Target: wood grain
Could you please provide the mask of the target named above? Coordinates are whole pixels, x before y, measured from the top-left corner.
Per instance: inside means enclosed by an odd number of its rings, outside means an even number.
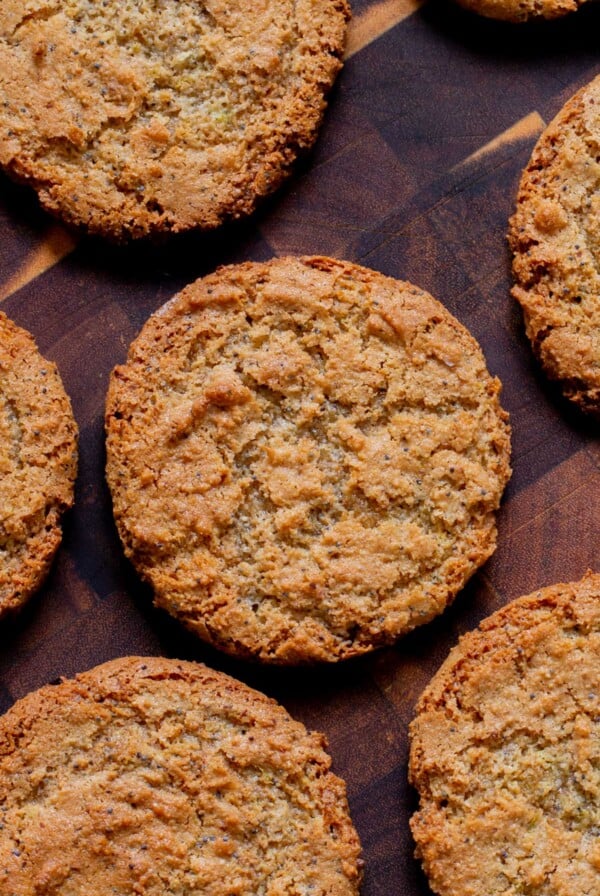
[[[519,310],[510,298],[510,264],[505,235],[520,173],[543,126],[575,90],[599,72],[600,5],[590,4],[560,22],[517,27],[481,20],[442,0],[355,0],[345,68],[335,88],[317,147],[296,169],[291,180],[250,219],[210,235],[188,235],[160,245],[117,248],[70,234],[42,213],[28,191],[0,178],[0,295],[3,310],[35,334],[42,351],[58,363],[81,429],[81,463],[74,510],[66,520],[64,543],[45,587],[20,616],[0,627],[0,710],[41,684],[123,654],[146,653],[204,660],[279,698],[299,719],[327,734],[336,769],[347,781],[353,815],[364,845],[366,868],[363,896],[427,896],[429,890],[415,859],[407,822],[416,800],[406,781],[407,729],[419,693],[460,635],[509,599],[560,579],[579,578],[588,567],[598,569],[598,529],[595,509],[600,501],[600,446],[596,425],[576,415],[545,380],[530,353]],[[438,297],[480,339],[491,370],[503,381],[503,403],[512,416],[514,472],[499,517],[499,550],[444,615],[391,648],[347,665],[315,670],[266,670],[230,661],[201,645],[150,606],[150,596],[122,556],[104,480],[103,406],[108,376],[147,317],[187,282],[225,263],[264,258],[288,252],[321,253],[344,257],[416,283]]]

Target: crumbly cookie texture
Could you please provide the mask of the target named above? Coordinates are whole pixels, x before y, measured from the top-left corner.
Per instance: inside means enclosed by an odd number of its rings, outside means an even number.
[[[113,371],[107,402],[107,473],[117,526],[128,557],[154,589],[156,602],[209,642],[238,656],[282,663],[338,660],[389,642],[439,613],[495,548],[495,512],[509,474],[509,430],[498,400],[500,384],[488,374],[479,345],[442,305],[420,289],[347,262],[313,256],[226,267],[188,287],[154,315],[131,346],[127,362]]]
[[[218,0],[48,0],[2,0],[0,7],[0,165],[12,175],[36,188],[44,208],[90,231],[118,239],[198,227],[210,228],[253,211],[258,199],[274,190],[288,173],[294,158],[313,144],[325,107],[325,97],[341,66],[349,8],[345,0],[267,0],[252,3]]]
[[[112,661],[81,675],[24,697],[0,721],[0,877],[4,893],[33,896],[41,893],[160,896],[256,894],[314,894],[318,896],[350,896],[358,893],[362,866],[358,837],[350,821],[344,783],[331,772],[323,736],[308,731],[272,700],[225,675],[198,664],[158,658],[126,658]]]
[[[566,896],[573,893],[598,894],[600,883],[600,718],[599,714],[600,624],[600,576],[587,574],[581,582],[555,585],[513,602],[484,621],[478,630],[463,637],[422,696],[411,729],[410,777],[420,793],[420,808],[410,821],[418,850],[433,891],[441,896],[517,896]]]
[[[77,462],[77,431],[70,404],[55,365],[40,355],[32,337],[0,312],[0,617],[20,607],[43,582],[62,537],[61,518],[64,511],[72,505]]]
[[[533,19],[555,19],[579,9],[586,0],[457,0],[462,7],[486,17],[516,23],[523,22]]]
[[[528,337],[548,376],[559,382],[565,395],[584,411],[598,415],[600,410],[600,163],[597,149],[600,139],[600,80],[599,76],[571,98],[540,137],[520,183],[516,211],[510,223],[509,241],[514,254],[513,270],[516,283],[512,292],[523,308]]]

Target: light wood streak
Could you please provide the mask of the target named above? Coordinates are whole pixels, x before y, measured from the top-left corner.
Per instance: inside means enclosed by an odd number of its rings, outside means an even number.
[[[348,59],[410,15],[423,5],[424,0],[380,0],[361,14],[352,19],[349,25],[345,58]]]
[[[47,232],[42,242],[32,250],[18,269],[7,282],[0,287],[0,302],[4,300],[48,270],[73,251],[77,244],[77,238],[75,237],[59,224],[53,224]]]
[[[455,168],[456,169],[480,160],[483,157],[494,152],[505,145],[536,137],[543,131],[546,125],[544,121],[537,112],[532,112],[517,122],[505,131],[500,134],[466,158],[461,161]]]

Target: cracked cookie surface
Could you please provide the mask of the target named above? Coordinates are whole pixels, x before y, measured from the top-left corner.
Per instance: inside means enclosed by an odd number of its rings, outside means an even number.
[[[598,671],[600,667],[600,576],[589,573],[579,582],[552,586],[511,603],[482,622],[480,628],[462,638],[421,697],[411,729],[410,775],[420,794],[420,808],[410,821],[418,850],[433,891],[441,896],[473,896],[484,892],[493,896],[565,896],[572,893],[598,894],[600,883],[600,718],[598,714]]]
[[[297,155],[313,144],[325,107],[324,98],[340,68],[349,9],[344,0],[268,0],[251,4],[218,0],[106,0],[3,0],[0,10],[0,163],[9,173],[35,187],[44,207],[74,224],[116,239],[193,228],[211,228],[252,211],[258,199],[279,186]]]
[[[113,371],[107,402],[107,472],[117,526],[127,555],[153,588],[156,602],[204,639],[233,654],[275,663],[336,660],[359,654],[386,643],[440,613],[496,546],[495,512],[509,474],[509,431],[498,397],[500,384],[488,374],[479,345],[439,302],[417,288],[350,263],[319,257],[279,259],[224,268],[185,289],[151,318],[130,348],[127,363]]]
[[[598,416],[600,411],[600,164],[598,148],[600,144],[600,76],[571,98],[540,137],[522,177],[518,193],[516,211],[510,222],[509,243],[514,254],[513,269],[515,280],[513,295],[523,308],[528,338],[547,375],[560,384],[564,394],[582,410]]]
[[[61,516],[72,504],[77,461],[77,431],[70,404],[55,366],[40,355],[32,337],[0,312],[0,616],[20,607],[43,582],[61,539]]]
[[[236,894],[346,896],[358,893],[361,872],[360,843],[350,820],[344,783],[331,772],[323,736],[308,731],[275,702],[230,677],[198,664],[158,658],[129,657],[112,661],[59,684],[43,688],[19,701],[0,721],[0,880],[19,896],[43,893],[158,896],[197,893],[218,896]]]

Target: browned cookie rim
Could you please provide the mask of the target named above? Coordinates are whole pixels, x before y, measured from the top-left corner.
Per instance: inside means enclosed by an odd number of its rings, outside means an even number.
[[[326,107],[325,98],[342,66],[346,25],[351,13],[346,0],[291,3],[291,14],[275,16],[277,1],[256,10],[255,28],[248,25],[249,10],[216,1],[187,0],[138,11],[137,5],[115,4],[117,14],[123,8],[123,19],[103,18],[106,3],[89,6],[74,0],[61,4],[49,0],[47,9],[27,11],[10,1],[0,13],[0,42],[6,70],[0,74],[0,164],[8,174],[36,189],[43,208],[74,226],[117,240],[214,227],[248,214],[288,176],[295,159],[313,145]]]
[[[521,23],[534,20],[553,20],[578,10],[588,0],[458,0],[459,4],[465,8],[484,17],[514,23]]]
[[[483,620],[478,628],[462,636],[420,697],[410,729],[409,777],[420,796],[419,807],[410,821],[417,851],[433,891],[442,896],[488,892],[500,895],[522,889],[533,896],[565,892],[578,881],[583,888],[598,877],[598,860],[586,831],[594,828],[592,791],[599,786],[590,766],[587,792],[577,784],[586,778],[586,762],[594,763],[594,725],[598,736],[597,689],[597,662],[600,639],[600,575],[588,572],[581,581],[556,584],[516,599]],[[578,810],[576,804],[590,800],[590,819]]]
[[[594,298],[600,278],[600,269],[588,223],[593,221],[593,210],[590,205],[591,196],[600,185],[600,170],[595,158],[594,142],[600,136],[593,128],[593,118],[600,96],[600,76],[579,90],[566,102],[538,139],[520,180],[515,211],[510,221],[508,239],[513,255],[513,275],[515,283],[511,293],[522,307],[527,335],[537,358],[550,379],[557,382],[566,398],[584,412],[597,417],[600,413],[600,370],[588,320],[597,317]]]
[[[0,311],[0,330],[2,334],[0,350],[0,405],[5,442],[1,445],[4,471],[1,489],[3,499],[0,508],[0,547],[4,554],[0,580],[0,616],[19,609],[40,586],[46,577],[62,538],[61,520],[64,512],[72,506],[77,465],[77,429],[70,402],[55,364],[42,357],[32,336]]]
[[[509,429],[498,399],[500,383],[488,374],[480,348],[465,328],[438,302],[418,288],[351,263],[322,257],[276,259],[224,268],[190,286],[151,317],[131,346],[127,362],[113,371],[107,399],[107,474],[117,526],[127,555],[154,589],[156,602],[210,643],[235,655],[267,662],[292,663],[346,659],[390,642],[440,612],[495,548],[495,512],[509,473]],[[256,456],[237,484],[215,454],[214,472],[204,473],[188,452],[203,452],[212,420],[226,421],[229,402],[234,435],[250,420],[259,400],[278,426],[262,443],[274,458],[269,471]],[[246,496],[266,495],[259,508],[279,541],[258,531],[255,515],[248,521],[255,535],[239,555],[235,533],[251,511],[239,509],[229,522],[209,523]],[[306,435],[308,457],[301,478],[290,471],[291,496],[274,497],[273,486],[285,492],[286,443],[300,453],[300,433]],[[316,511],[288,524],[285,510],[297,488]],[[360,530],[353,523],[363,512],[363,492],[367,495],[371,447],[379,479]],[[230,579],[238,567],[245,577],[258,554],[266,575],[242,586]],[[216,351],[207,334],[217,330],[231,320],[231,340]],[[411,523],[411,501],[423,491],[428,521]],[[382,556],[380,565],[352,558],[354,552],[367,551],[371,541]],[[444,384],[440,395],[424,397],[430,368]],[[210,384],[202,371],[209,350],[222,382]],[[249,452],[229,446],[227,427],[216,447],[229,458]],[[447,506],[444,475],[456,478],[456,507]],[[301,398],[314,396],[301,407],[306,422],[296,425],[295,388]],[[377,426],[393,452],[379,458]],[[176,490],[161,510],[163,482]],[[345,418],[369,429],[363,441]],[[298,334],[278,348],[279,331]],[[395,457],[408,467],[407,477],[398,476]],[[426,573],[414,583],[410,571],[423,565]],[[352,336],[353,314],[359,320],[362,335]],[[346,515],[344,494],[358,506]],[[251,330],[266,348],[253,350]],[[384,435],[393,413],[395,437]],[[437,442],[427,423],[442,428]],[[207,490],[197,475],[218,483]],[[405,537],[416,541],[395,554]],[[223,504],[218,496],[221,480],[226,483]],[[278,382],[279,372],[287,369],[290,379]],[[374,345],[382,361],[369,360]],[[262,595],[256,606],[249,600],[254,592]],[[365,338],[365,359],[357,345]],[[449,472],[432,470],[448,462]],[[188,528],[186,500],[193,518]],[[269,404],[271,394],[284,398]],[[233,340],[244,341],[238,352]]]
[[[91,885],[94,892],[112,892],[111,880],[120,891],[136,885],[145,893],[183,892],[210,884],[212,891],[248,892],[250,883],[276,886],[298,879],[319,894],[357,894],[362,872],[359,840],[349,815],[345,783],[332,773],[325,738],[294,720],[280,704],[229,676],[200,664],[159,657],[122,657],[23,697],[0,720],[0,783],[1,799],[0,865],[9,872],[12,885],[26,896],[46,887],[64,886],[71,878],[78,893]]]

